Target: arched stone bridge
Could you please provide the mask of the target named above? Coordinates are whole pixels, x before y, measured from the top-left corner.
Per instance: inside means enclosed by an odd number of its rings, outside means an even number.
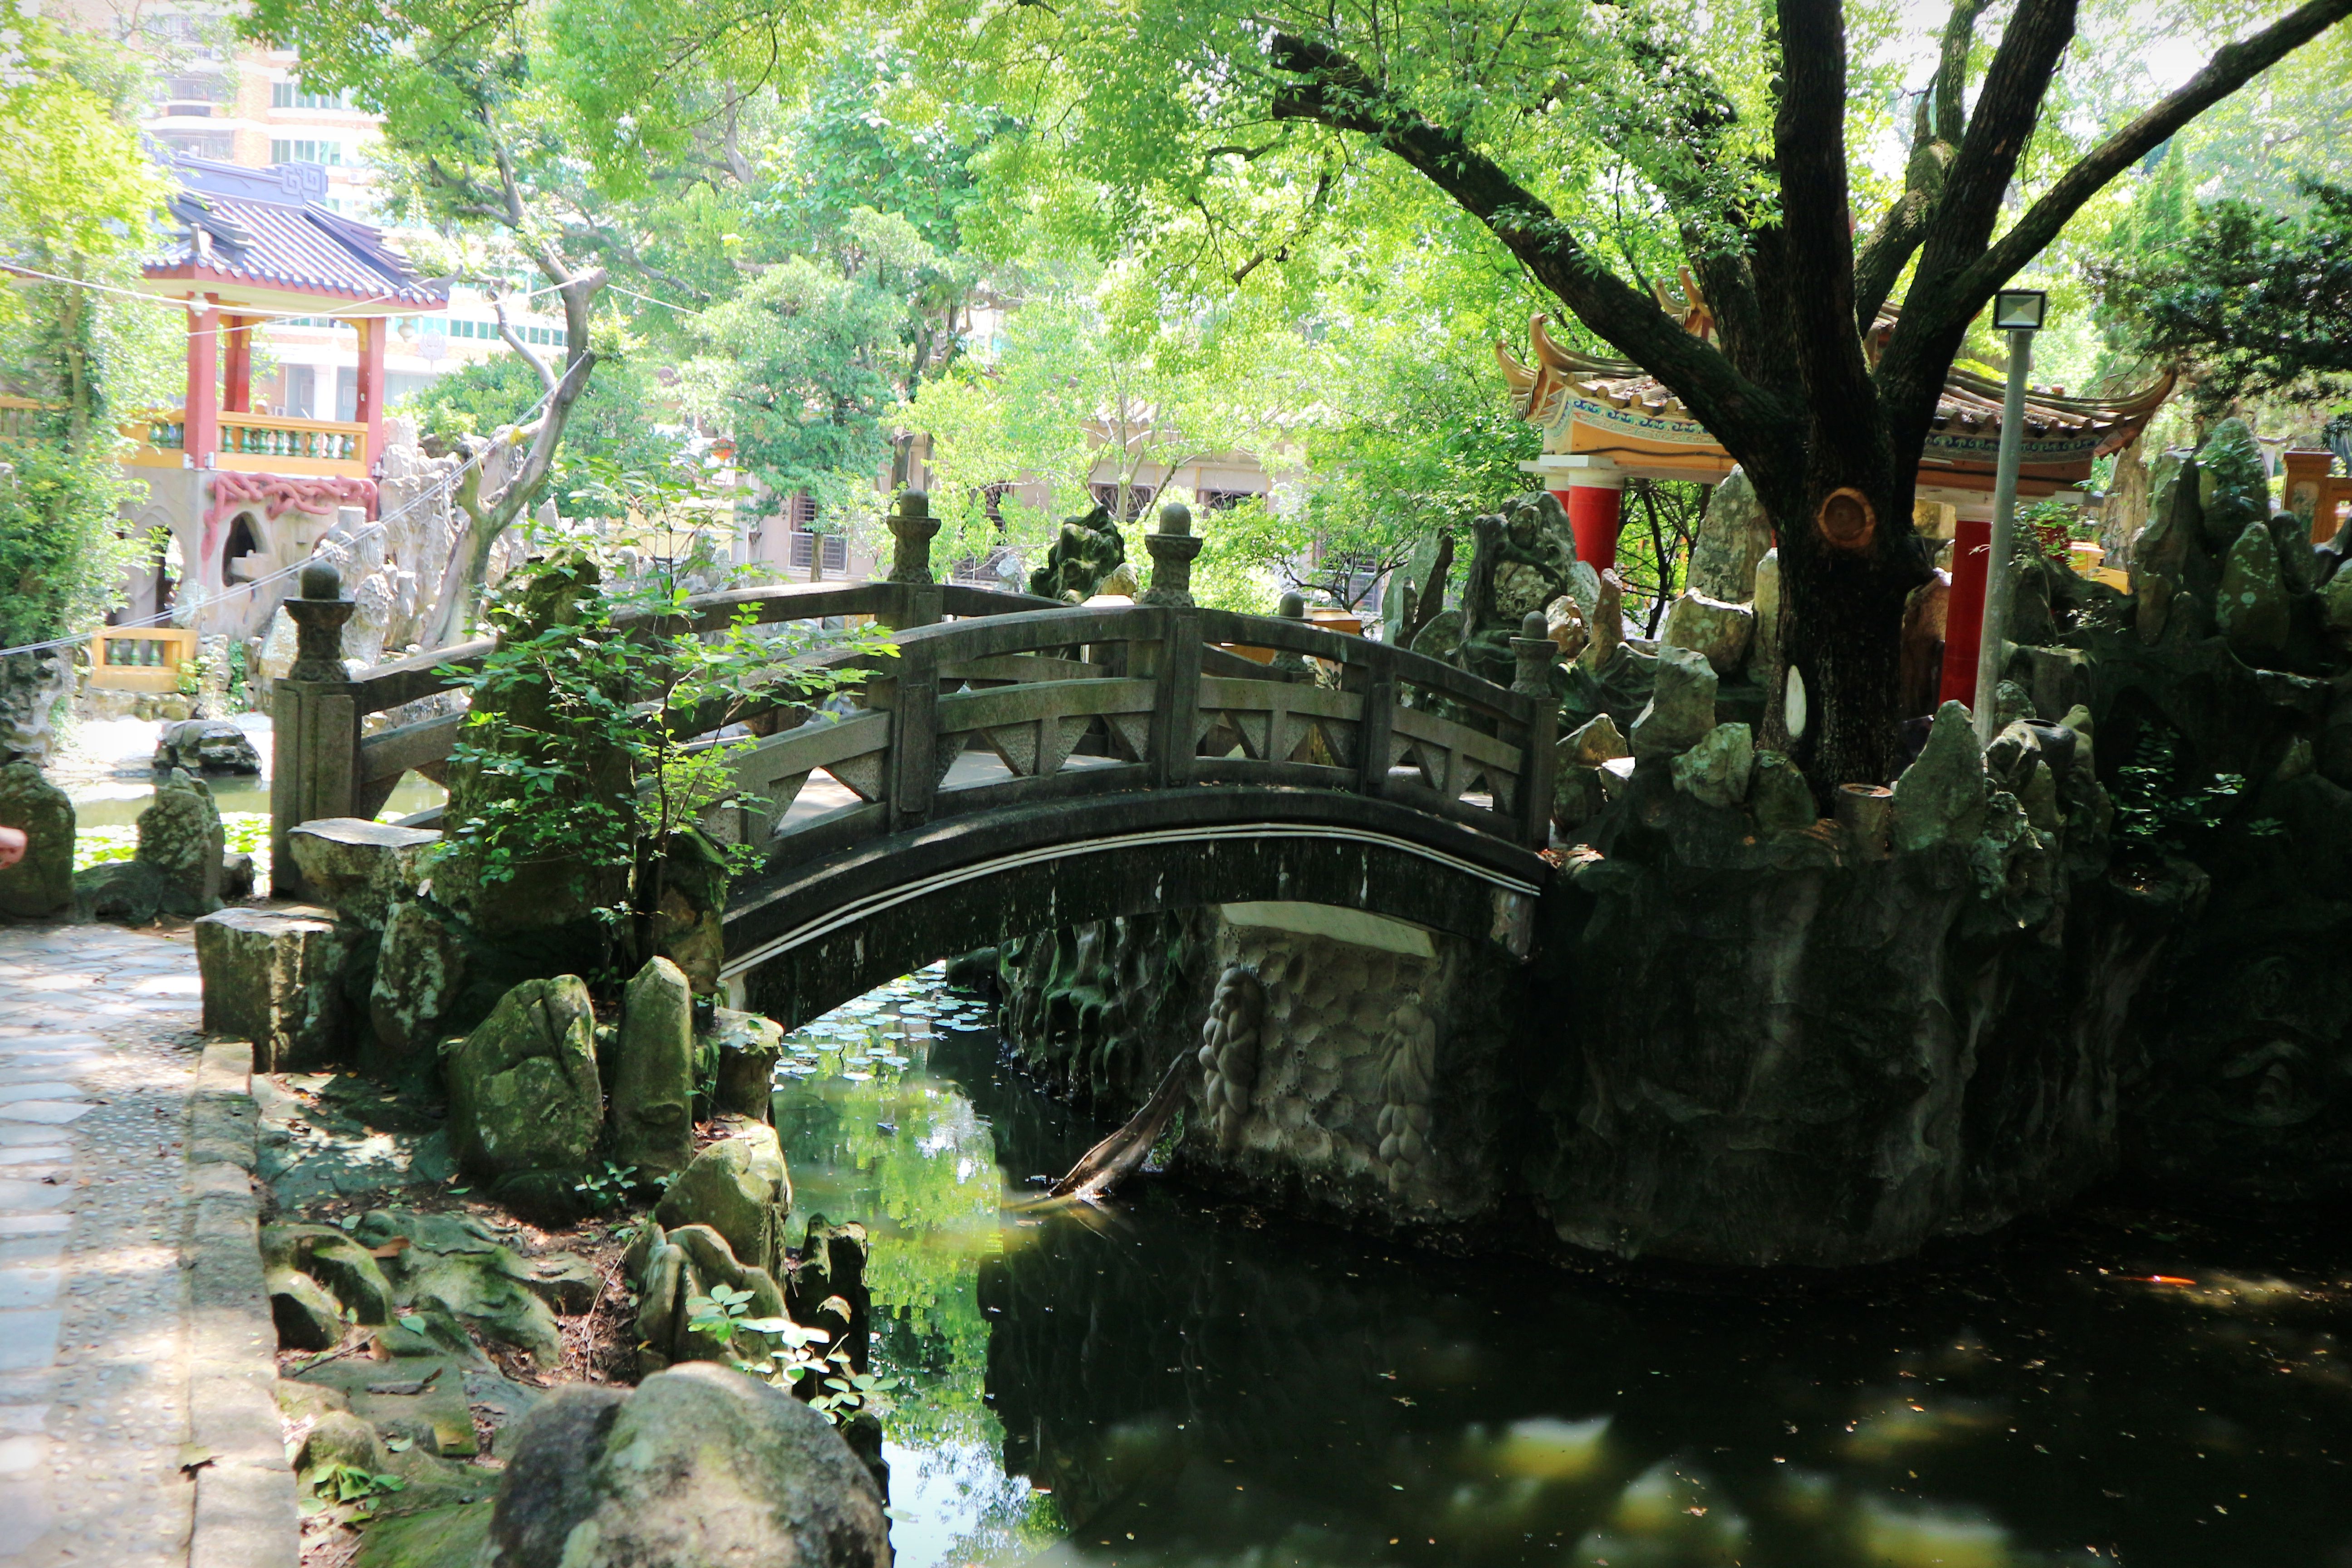
[[[681,625],[716,630],[748,608],[763,624],[866,616],[893,628],[894,658],[847,648],[813,660],[849,667],[848,706],[761,738],[731,759],[742,794],[705,823],[718,837],[766,848],[763,868],[736,883],[726,917],[726,978],[736,1000],[792,1024],[936,957],[1074,922],[1208,904],[1264,901],[1322,903],[1389,916],[1527,955],[1551,797],[1552,708],[1425,657],[1294,621],[1171,605],[1084,607],[963,585],[896,583],[768,588],[702,596]],[[274,835],[318,816],[374,815],[405,773],[440,773],[463,716],[444,715],[362,737],[362,719],[437,692],[488,649],[478,643],[381,668],[354,681],[297,678],[335,669],[314,661],[278,686]],[[299,624],[336,617],[307,599],[289,602]]]

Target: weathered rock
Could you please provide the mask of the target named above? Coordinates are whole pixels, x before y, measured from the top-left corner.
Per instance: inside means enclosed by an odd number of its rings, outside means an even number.
[[[0,656],[0,764],[26,759],[40,765],[48,761],[57,740],[56,720],[63,700],[74,690],[75,670],[69,648],[55,648]]]
[[[19,829],[27,836],[25,857],[14,867],[0,868],[0,917],[39,918],[65,912],[74,900],[73,861],[77,816],[69,797],[44,777],[37,763],[20,759],[0,768],[0,826]]]
[[[177,768],[168,780],[155,787],[152,804],[137,818],[138,844],[133,861],[152,868],[159,875],[162,912],[194,917],[218,909],[225,837],[216,804],[204,782]]]
[[[309,1070],[332,1060],[342,1046],[347,1015],[339,978],[350,947],[349,933],[320,910],[297,908],[285,910],[226,909],[203,917],[194,923],[194,933],[203,985],[203,1026],[206,1031],[252,1040],[257,1071]]]
[[[257,775],[263,772],[260,756],[243,730],[228,721],[198,719],[166,723],[161,730],[151,766],[160,773],[180,767],[194,773],[229,773]]]
[[[316,1351],[329,1349],[340,1342],[345,1327],[339,1306],[331,1294],[311,1278],[289,1267],[267,1270],[266,1286],[280,1349]]]
[[[1820,816],[1809,784],[1792,760],[1776,751],[1756,751],[1747,802],[1760,829],[1767,832],[1800,830],[1811,826]]]
[[[1748,795],[1755,757],[1750,727],[1738,722],[1716,725],[1699,743],[1672,760],[1672,775],[1675,787],[1706,805],[1725,808],[1738,805]]]
[[[1944,703],[1936,715],[1927,740],[1919,755],[1895,782],[1889,838],[1896,853],[1916,852],[1941,843],[1965,844],[1985,830],[1988,807],[1988,784],[1982,755],[1978,749],[1968,709],[1957,700]]]
[[[293,827],[287,836],[289,848],[312,897],[372,930],[383,930],[393,907],[414,895],[425,872],[426,857],[442,839],[441,832],[345,817],[316,819]]]
[[[1757,564],[1773,546],[1772,525],[1745,473],[1737,467],[1714,489],[1690,554],[1686,583],[1691,589],[1712,599],[1738,603],[1757,597]]]
[[[225,903],[238,903],[253,897],[257,882],[257,871],[252,857],[247,852],[231,850],[223,855],[221,897]]]
[[[1545,606],[1546,634],[1558,648],[1560,659],[1573,660],[1591,641],[1591,633],[1581,609],[1571,594],[1562,594]]]
[[[790,1179],[775,1131],[764,1123],[732,1123],[730,1134],[703,1148],[672,1184],[655,1210],[657,1220],[670,1231],[692,1225],[706,1225],[726,1239],[735,1258],[751,1266],[772,1271],[783,1248],[783,1225],[792,1205]]]
[[[882,1568],[891,1557],[880,1492],[866,1468],[822,1414],[771,1386],[716,1366],[694,1364],[655,1374],[626,1396],[608,1390],[566,1389],[534,1410],[517,1430],[490,1531],[499,1568],[651,1568],[671,1564],[774,1563],[806,1568]]]
[[[1753,600],[1755,626],[1748,672],[1770,692],[1780,662],[1780,623],[1781,605],[1780,562],[1776,548],[1768,551],[1758,563]]]
[[[385,921],[368,1001],[370,1026],[383,1062],[394,1065],[413,1063],[430,1057],[443,1037],[445,1026],[464,990],[469,971],[467,951],[457,933],[425,902],[413,900],[395,903]]]
[[[1748,605],[1720,601],[1692,591],[1678,596],[1668,610],[1661,641],[1667,646],[1690,649],[1705,658],[1719,677],[1738,674],[1747,661],[1754,632],[1754,613]]]
[[[1677,755],[1701,742],[1716,725],[1715,700],[1719,679],[1705,656],[1686,648],[1664,647],[1659,648],[1652,699],[1634,722],[1631,738],[1633,755],[1643,758]]]
[[[2320,602],[2325,627],[2330,639],[2340,651],[2352,653],[2352,570],[2338,570],[2320,591]]]
[[[2270,515],[2268,477],[2259,444],[2243,420],[2233,416],[2212,426],[2196,457],[2196,491],[2201,534],[2207,547],[2217,553],[2231,547],[2249,524],[2266,523]]]
[[[1091,512],[1064,520],[1044,560],[1032,573],[1028,590],[1034,595],[1079,605],[1098,592],[1101,583],[1126,561],[1125,542],[1107,507],[1097,505]]]
[[[2247,524],[2225,556],[2216,604],[2216,618],[2234,651],[2252,661],[2277,654],[2285,647],[2291,627],[2291,607],[2282,574],[2276,544],[2266,524],[2258,521]]]
[[[713,1114],[739,1116],[763,1121],[772,1121],[774,1071],[783,1051],[783,1031],[780,1025],[762,1016],[721,1008],[715,1011],[713,1030],[702,1047],[715,1054],[716,1068],[712,1103]],[[996,960],[993,949],[987,952],[987,972],[992,976]]]
[[[570,1253],[551,1253],[523,1259],[524,1278],[520,1281],[561,1315],[574,1316],[590,1310],[604,1288],[604,1279],[587,1260]]]
[[[575,1172],[586,1167],[603,1125],[602,1094],[593,1044],[593,1019],[586,987],[577,976],[523,982],[507,993],[480,1025],[447,1056],[446,1066],[452,1149],[467,1168],[487,1174],[529,1172]]]
[[[687,978],[695,995],[716,995],[724,957],[724,910],[730,873],[722,849],[697,831],[675,835],[665,866],[664,889],[655,921],[656,952],[675,963]]]
[[[683,1170],[692,1156],[695,1046],[691,992],[686,975],[667,958],[655,957],[625,986],[621,1022],[610,1060],[604,1063],[610,1097],[609,1158],[647,1177]]]
[[[1556,752],[1560,765],[1596,768],[1607,761],[1633,754],[1613,720],[1604,712],[1588,721],[1558,742]]]
[[[487,1338],[530,1352],[541,1367],[554,1366],[561,1354],[560,1340],[549,1303],[535,1288],[533,1263],[502,1243],[481,1223],[461,1215],[374,1210],[362,1216],[351,1234],[363,1247],[377,1250],[404,1242],[383,1265],[399,1307],[428,1315],[436,1310]]]
[[[266,1268],[297,1269],[319,1284],[362,1325],[382,1325],[389,1321],[394,1300],[391,1285],[373,1256],[338,1228],[324,1226],[290,1224],[262,1226],[260,1247]]]
[[[340,1465],[373,1475],[384,1472],[390,1462],[390,1455],[374,1424],[348,1410],[329,1411],[317,1417],[296,1454],[293,1464],[298,1474],[309,1476]]]
[[[1570,582],[1570,593],[1575,595],[1586,616],[1590,638],[1578,661],[1586,668],[1597,669],[1609,660],[1624,641],[1623,584],[1613,571],[1592,573],[1590,603],[1586,599],[1584,573],[1592,572],[1588,563],[1577,563]]]

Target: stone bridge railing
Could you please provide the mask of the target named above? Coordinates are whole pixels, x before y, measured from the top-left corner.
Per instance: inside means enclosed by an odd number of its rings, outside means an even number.
[[[760,588],[704,595],[658,629],[722,629],[749,605],[761,624],[866,616],[894,630],[895,658],[853,647],[801,658],[849,674],[850,711],[819,714],[745,746],[730,763],[743,793],[706,824],[720,838],[769,847],[774,867],[950,816],[1078,796],[1237,784],[1374,795],[1529,848],[1548,841],[1554,710],[1550,701],[1496,687],[1429,658],[1287,618],[1252,616],[1167,603],[1091,608],[960,584],[896,582]],[[461,645],[347,678],[339,659],[340,626],[352,612],[329,568],[314,567],[288,607],[303,639],[296,666],[275,689],[277,759],[272,800],[276,890],[300,892],[283,836],[304,820],[376,815],[405,773],[440,777],[466,717],[454,711],[363,736],[364,718],[439,693],[488,652],[488,642]],[[794,717],[786,680],[770,711],[746,714],[754,732]],[[810,780],[822,773],[835,785],[802,800]]]

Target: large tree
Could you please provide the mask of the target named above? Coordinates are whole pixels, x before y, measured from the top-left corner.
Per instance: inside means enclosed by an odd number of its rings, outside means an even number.
[[[1159,247],[1212,251],[1238,280],[1398,165],[1478,224],[1587,330],[1656,375],[1741,461],[1780,528],[1786,589],[1783,646],[1811,696],[1811,725],[1794,749],[1817,787],[1889,778],[1897,763],[1895,682],[1902,605],[1928,568],[1910,525],[1915,472],[1953,355],[1995,291],[2026,268],[2093,195],[2212,105],[2352,12],[2352,0],[2312,0],[2219,50],[2182,85],[2139,108],[2116,108],[2116,65],[2078,33],[2080,0],[1955,0],[1911,116],[1900,182],[1882,181],[1870,160],[1903,86],[1896,8],[1809,0],[1699,8],[1657,0],[1458,0],[1451,5],[1147,0],[1119,10],[931,0],[911,36],[941,40],[936,69],[960,69],[1076,149],[1068,163],[1164,218]],[[1708,336],[1693,336],[1648,284],[1664,279],[1626,230],[1669,234],[1712,322]],[[1883,342],[1871,342],[1873,319],[1893,302],[1901,319]],[[2100,89],[2065,93],[2060,68]]]

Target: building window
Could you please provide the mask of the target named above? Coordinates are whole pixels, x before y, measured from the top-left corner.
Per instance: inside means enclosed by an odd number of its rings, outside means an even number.
[[[1120,493],[1122,487],[1116,484],[1095,483],[1088,487],[1093,500],[1099,505],[1108,509],[1116,521],[1129,522],[1142,515],[1157,493],[1155,487],[1142,485],[1127,486],[1123,500]]]
[[[271,142],[271,160],[273,163],[307,163],[339,167],[342,162],[341,143],[331,141],[273,139]]]
[[[181,133],[161,132],[155,138],[160,143],[181,154],[215,160],[227,161],[234,157],[234,137],[227,133]]]
[[[344,110],[352,108],[348,90],[334,92],[320,92],[307,89],[298,79],[272,83],[272,107],[276,109],[292,109]]]

